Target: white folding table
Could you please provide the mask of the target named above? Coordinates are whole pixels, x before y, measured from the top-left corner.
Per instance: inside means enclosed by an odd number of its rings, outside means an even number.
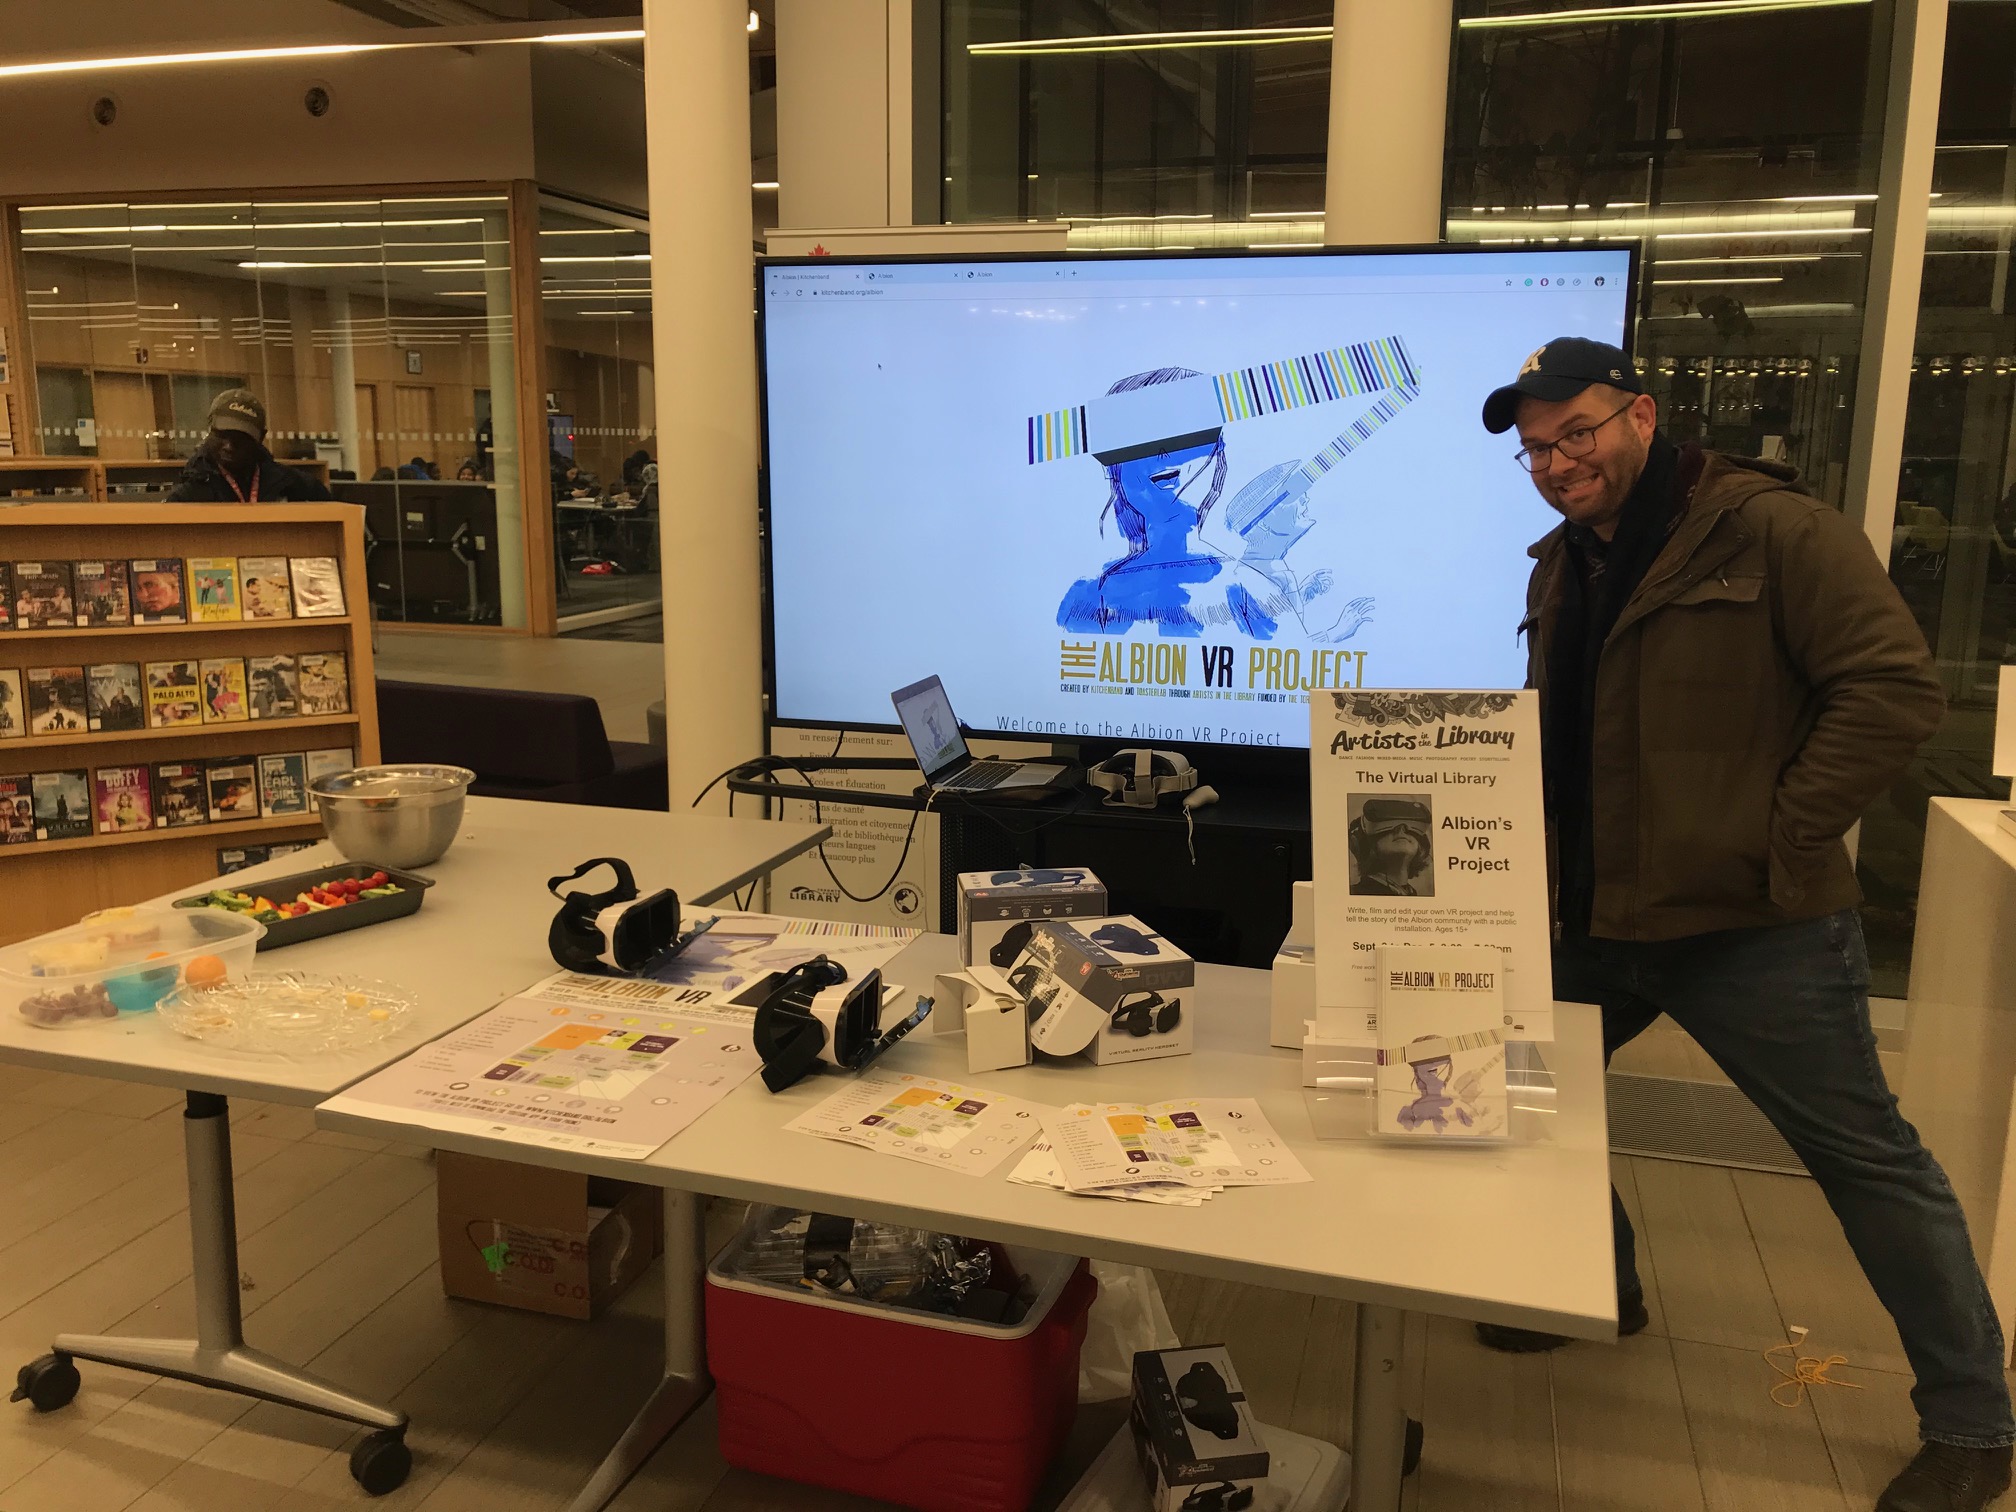
[[[888,1054],[884,1067],[961,1081],[1048,1104],[1193,1096],[1253,1097],[1315,1178],[1312,1184],[1229,1190],[1197,1209],[1086,1198],[1009,1183],[1007,1169],[976,1179],[785,1130],[784,1124],[837,1089],[831,1075],[815,1076],[775,1096],[753,1079],[641,1163],[477,1136],[417,1130],[388,1108],[383,1118],[319,1110],[323,1126],[665,1187],[666,1377],[572,1505],[572,1512],[603,1508],[708,1391],[702,1305],[705,1262],[696,1193],[782,1204],[1358,1302],[1352,1512],[1393,1512],[1399,1501],[1406,1431],[1398,1371],[1405,1313],[1421,1312],[1544,1330],[1586,1339],[1615,1339],[1616,1312],[1600,1027],[1595,1007],[1561,1004],[1547,1058],[1558,1087],[1551,1139],[1527,1145],[1431,1149],[1316,1138],[1300,1082],[1300,1057],[1268,1048],[1268,975],[1260,971],[1200,965],[1194,997],[1195,1054],[1107,1067],[1068,1062],[967,1077],[962,1038],[918,1031]],[[886,980],[928,992],[934,973],[957,966],[951,939],[928,934],[885,969]]]
[[[258,966],[373,977],[412,990],[419,1010],[400,1034],[365,1051],[296,1062],[224,1051],[182,1038],[149,1013],[62,1032],[41,1029],[10,1013],[0,1015],[0,1061],[183,1089],[198,1334],[193,1341],[59,1334],[50,1355],[23,1369],[16,1395],[48,1411],[67,1402],[77,1389],[76,1357],[207,1384],[353,1421],[376,1430],[352,1454],[352,1471],[369,1490],[391,1490],[411,1465],[403,1441],[406,1417],[246,1346],[241,1325],[227,1099],[232,1096],[311,1106],[468,1020],[555,969],[545,942],[557,905],[543,884],[590,858],[618,855],[632,864],[641,888],[672,887],[686,903],[707,904],[723,898],[828,837],[829,826],[471,797],[455,845],[441,860],[418,871],[434,881],[417,915],[261,955]],[[342,861],[326,840],[311,849],[219,879],[236,888]],[[215,883],[177,890],[169,899],[203,891]]]

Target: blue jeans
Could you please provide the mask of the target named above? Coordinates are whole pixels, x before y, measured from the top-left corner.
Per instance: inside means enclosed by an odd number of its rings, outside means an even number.
[[[1917,1379],[1912,1394],[1924,1440],[1986,1449],[2016,1443],[2016,1426],[2003,1370],[2004,1338],[1972,1249],[1960,1206],[1941,1168],[1900,1113],[1883,1075],[1867,1008],[1868,962],[1859,919],[1848,911],[1807,922],[1712,933],[1659,944],[1570,937],[1554,949],[1555,993],[1560,1000],[1598,1003],[1602,1007],[1606,1059],[1664,1012],[1688,1032],[1775,1126],[1814,1176],[1879,1299],[1891,1314]],[[1633,1230],[1613,1190],[1613,1221],[1620,1297],[1638,1289]]]

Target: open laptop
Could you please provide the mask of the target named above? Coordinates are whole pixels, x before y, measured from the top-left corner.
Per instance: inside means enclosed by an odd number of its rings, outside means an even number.
[[[964,792],[1052,785],[1068,771],[1062,763],[975,759],[968,748],[939,677],[932,676],[893,692],[892,697],[899,721],[911,743],[926,781],[933,792],[954,791]]]

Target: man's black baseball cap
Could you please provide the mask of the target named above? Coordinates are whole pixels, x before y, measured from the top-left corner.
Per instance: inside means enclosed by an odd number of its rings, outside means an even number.
[[[1571,399],[1593,383],[1602,383],[1635,395],[1644,391],[1630,358],[1618,347],[1584,338],[1560,336],[1527,356],[1514,382],[1494,390],[1485,401],[1482,414],[1485,428],[1493,434],[1503,433],[1514,424],[1520,400],[1526,396],[1553,403]]]

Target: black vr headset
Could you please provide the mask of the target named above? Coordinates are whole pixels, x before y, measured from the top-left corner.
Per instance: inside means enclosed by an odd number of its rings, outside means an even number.
[[[850,984],[845,966],[821,954],[774,978],[756,1011],[750,1038],[761,1059],[763,1084],[774,1094],[792,1085],[824,1063],[849,1072],[864,1069],[921,1023],[931,1010],[931,999],[920,997],[912,1014],[884,1033],[880,1029],[883,984],[879,969],[869,971],[860,981]]]
[[[1180,1505],[1179,1512],[1245,1512],[1254,1503],[1255,1489],[1252,1485],[1241,1486],[1231,1482],[1225,1482],[1212,1486],[1200,1486],[1191,1492]]]
[[[682,936],[680,903],[675,892],[665,888],[641,898],[629,865],[619,858],[599,858],[579,864],[572,872],[548,880],[547,889],[564,904],[549,930],[549,950],[560,967],[585,974],[639,975],[676,956],[714,921],[710,920]],[[602,892],[562,892],[560,887],[604,865],[613,871],[616,886]]]
[[[1180,1025],[1182,1010],[1181,999],[1164,999],[1161,993],[1151,991],[1124,996],[1111,1011],[1109,1033],[1124,1033],[1139,1038],[1154,1033],[1169,1033]]]
[[[1222,1376],[1209,1361],[1199,1360],[1191,1365],[1177,1381],[1175,1389],[1179,1406],[1185,1420],[1227,1442],[1240,1436],[1241,1424],[1235,1401]]]

